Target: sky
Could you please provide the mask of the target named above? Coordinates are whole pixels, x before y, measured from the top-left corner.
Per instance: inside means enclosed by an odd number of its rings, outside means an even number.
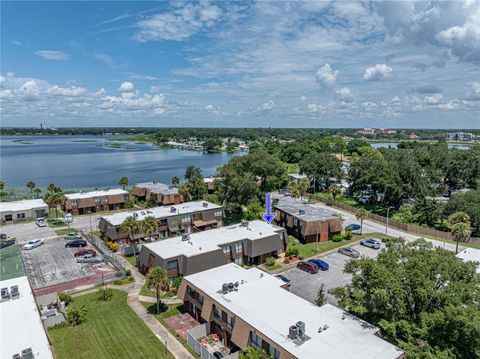
[[[51,127],[127,126],[132,127],[355,127],[406,128],[480,128],[480,1],[420,2],[395,1],[379,2],[264,1],[232,2],[150,2],[111,1],[1,2],[0,120],[2,126],[39,126],[41,122]]]

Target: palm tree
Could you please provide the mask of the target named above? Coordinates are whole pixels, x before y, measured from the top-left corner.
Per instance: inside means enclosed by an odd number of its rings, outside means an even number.
[[[180,182],[180,180],[178,176],[173,176],[171,180],[171,182],[173,186],[177,186]]]
[[[448,220],[451,227],[451,233],[456,240],[456,253],[458,253],[459,241],[466,242],[470,237],[471,233],[470,226],[470,218],[468,214],[464,212],[457,212],[450,215]]]
[[[123,176],[124,177],[121,177],[119,181],[119,185],[123,187],[121,188],[125,190],[125,188],[128,184],[128,182],[129,182],[127,177]]]
[[[191,186],[187,183],[178,188],[179,192],[182,197],[183,201],[186,202],[191,201],[192,197],[191,192]]]
[[[455,212],[449,216],[448,221],[451,226],[455,225],[457,223],[470,223],[470,218],[468,214],[464,212]]]
[[[42,192],[40,188],[39,189],[38,187],[33,190],[33,191],[38,199],[39,196],[40,197],[41,192]]]
[[[33,194],[33,191],[36,186],[35,182],[30,180],[30,181],[27,182],[26,185],[27,188],[30,189],[30,193]]]
[[[144,218],[145,219],[141,222],[141,226],[143,231],[146,236],[147,237],[151,237],[157,230],[157,222],[155,217],[153,216],[148,216]]]
[[[301,193],[298,184],[295,182],[291,182],[287,185],[287,189],[291,192],[291,197],[293,198],[297,198],[301,196]]]
[[[360,208],[356,211],[355,215],[358,220],[360,220],[360,224],[361,226],[360,231],[360,235],[362,234],[363,230],[363,220],[368,218],[369,213],[366,209]]]
[[[332,196],[334,202],[336,202],[336,197],[341,194],[341,190],[339,186],[337,185],[332,185],[328,188],[328,192],[330,192]]]
[[[159,267],[154,267],[148,272],[146,280],[146,286],[150,289],[155,289],[156,293],[156,306],[157,314],[161,313],[160,312],[160,306],[161,302],[160,295],[160,291],[168,287],[169,280],[165,270]]]
[[[0,181],[0,191],[3,191],[5,187],[5,183],[2,181]]]
[[[63,202],[63,196],[57,193],[50,193],[45,196],[45,201],[49,207],[50,208],[55,208],[55,211],[56,219],[58,219],[58,206],[62,204]]]
[[[298,182],[297,186],[301,196],[301,198],[306,196],[305,195],[305,194],[308,190],[310,186],[309,180],[305,178],[303,178]]]
[[[125,219],[121,226],[121,230],[122,232],[126,232],[128,235],[129,242],[133,244],[134,257],[135,256],[136,256],[135,244],[135,240],[134,236],[141,231],[141,224],[135,217],[131,216]]]
[[[51,193],[55,193],[60,192],[60,188],[55,185],[54,183],[50,183],[47,187],[47,190]]]

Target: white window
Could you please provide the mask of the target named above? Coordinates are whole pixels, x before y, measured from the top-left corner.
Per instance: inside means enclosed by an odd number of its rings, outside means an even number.
[[[262,348],[262,339],[258,336],[257,336],[255,332],[251,332],[251,339],[252,345],[258,348]]]
[[[71,201],[72,207],[77,207],[78,205],[78,204],[77,200],[73,200]]]
[[[237,254],[241,254],[243,251],[243,247],[242,242],[237,242],[239,243],[235,243],[235,251]]]
[[[25,219],[25,213],[17,213],[17,219]]]
[[[230,254],[230,246],[228,245],[224,246],[223,247],[223,251],[224,255],[229,256],[230,256],[231,252]]]
[[[173,261],[168,261],[167,264],[167,270],[176,270],[178,266],[178,261],[176,260],[171,260]]]
[[[221,210],[217,210],[214,212],[214,216],[217,217],[222,217],[223,215],[223,211]]]
[[[95,200],[96,203],[100,203],[100,198],[98,197],[96,197]]]
[[[185,215],[182,218],[182,223],[187,223],[191,222],[191,215],[189,214]]]
[[[276,348],[271,345],[269,347],[269,352],[270,356],[276,359],[278,359],[280,357],[280,353]]]

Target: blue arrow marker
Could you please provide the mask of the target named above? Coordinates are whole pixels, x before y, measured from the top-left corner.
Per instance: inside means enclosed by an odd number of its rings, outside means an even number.
[[[265,203],[266,209],[266,213],[262,214],[262,216],[266,223],[270,224],[273,219],[274,216],[271,211],[271,195],[270,193],[266,193]]]

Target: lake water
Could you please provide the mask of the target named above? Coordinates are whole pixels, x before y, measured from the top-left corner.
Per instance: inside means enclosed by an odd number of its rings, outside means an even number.
[[[225,164],[231,158],[240,154],[225,153],[209,154],[200,152],[171,149],[160,149],[150,144],[143,144],[131,142],[114,142],[119,137],[107,136],[10,136],[0,138],[0,178],[9,187],[24,187],[29,180],[33,180],[38,187],[45,187],[50,183],[54,183],[64,189],[118,187],[119,177],[127,176],[130,184],[154,180],[169,184],[173,176],[177,176],[183,181],[186,167],[190,165],[194,165],[201,168],[204,176],[215,174],[217,168]]]

